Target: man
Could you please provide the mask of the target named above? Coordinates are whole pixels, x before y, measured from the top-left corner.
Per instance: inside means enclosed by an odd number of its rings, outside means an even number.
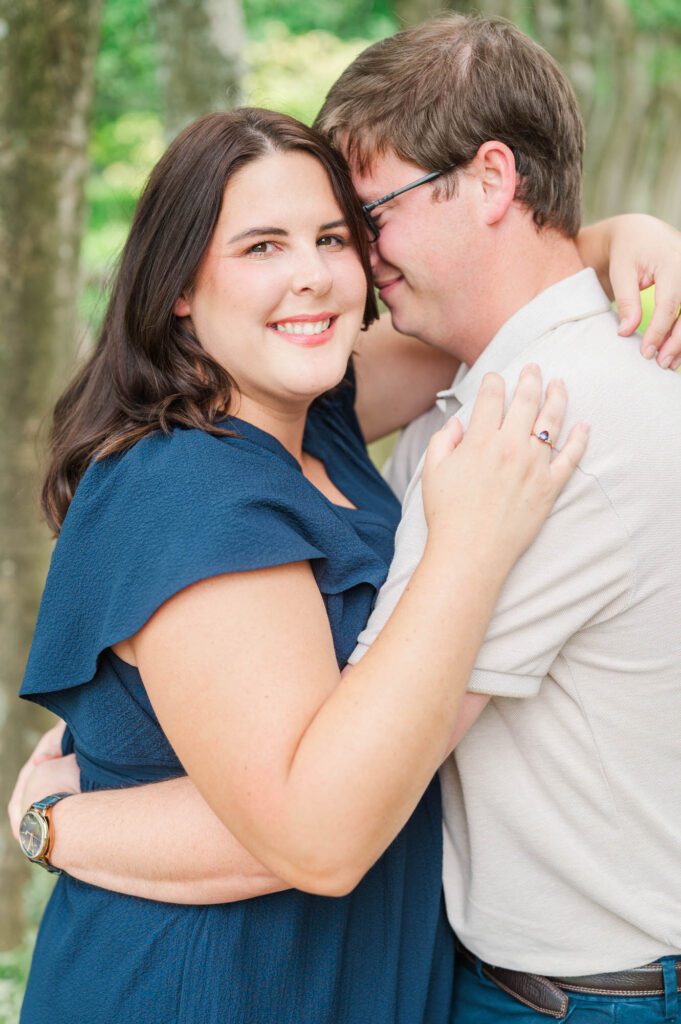
[[[574,240],[578,229],[583,127],[572,88],[548,54],[507,22],[451,15],[376,44],[363,53],[332,88],[316,123],[340,144],[348,156],[359,193],[375,219],[373,265],[377,285],[397,329],[456,355],[465,364],[436,407],[402,433],[388,477],[405,499],[393,567],[352,660],[359,660],[390,615],[422,554],[426,531],[419,485],[419,461],[431,434],[454,412],[465,422],[484,373],[496,371],[512,386],[525,363],[537,362],[545,377],[565,378],[571,402],[566,430],[578,419],[591,423],[589,451],[538,539],[518,565],[505,586],[471,680],[458,735],[480,716],[442,771],[445,829],[444,885],[449,918],[463,945],[456,1001],[456,1023],[566,1016],[638,1021],[676,1019],[681,976],[681,781],[677,725],[681,718],[681,544],[681,377],[640,361],[634,343],[617,337],[617,321],[593,271],[583,269]],[[536,444],[562,444],[539,431]]]

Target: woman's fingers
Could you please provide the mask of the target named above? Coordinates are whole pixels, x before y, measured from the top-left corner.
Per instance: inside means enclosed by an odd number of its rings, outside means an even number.
[[[434,434],[429,441],[424,468],[424,473],[431,472],[440,464],[445,457],[459,445],[464,435],[463,427],[460,421],[456,416],[452,416],[446,422],[443,427]]]
[[[503,379],[497,373],[488,373],[483,378],[471,414],[467,431],[468,436],[473,439],[499,429],[504,417],[505,387]]]
[[[548,433],[551,444],[555,444],[560,435],[564,420],[567,406],[567,390],[563,380],[553,379],[548,384],[544,403],[537,417],[531,434],[535,435],[532,440],[536,444],[543,444],[547,451],[551,452],[551,446],[540,440],[538,436],[543,432]]]
[[[580,462],[586,450],[589,434],[589,425],[581,421],[571,429],[567,439],[553,459],[550,466],[551,475],[554,482],[556,496],[561,491]]]
[[[655,305],[652,317],[641,343],[641,350],[643,355],[652,358],[664,348],[674,356],[680,354],[671,340],[679,314],[679,304],[681,300],[681,283],[677,281],[672,283],[665,277],[656,284],[655,293]]]
[[[621,337],[630,336],[638,327],[641,321],[642,315],[639,274],[635,265],[628,263],[623,266],[619,264],[611,266],[609,274],[615,302],[620,321],[618,331]]]
[[[506,434],[515,438],[520,442],[526,440],[533,432],[542,401],[542,379],[539,367],[535,364],[529,364],[521,370],[514,393],[503,422],[502,431]]]
[[[673,328],[661,347],[658,356],[658,362],[664,369],[669,368],[676,369],[681,363],[681,316],[677,316]]]

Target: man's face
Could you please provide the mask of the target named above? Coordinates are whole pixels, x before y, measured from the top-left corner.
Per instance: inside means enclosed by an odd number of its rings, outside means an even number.
[[[372,268],[381,299],[389,309],[396,329],[438,347],[447,348],[457,334],[457,324],[463,327],[470,317],[474,291],[472,278],[478,258],[482,227],[474,177],[463,171],[459,173],[457,192],[451,199],[433,200],[433,187],[443,183],[437,180],[414,189],[375,209],[373,215],[380,229],[379,239],[372,247]],[[403,161],[392,152],[376,158],[368,172],[361,174],[353,167],[353,181],[363,203],[373,201],[413,181],[426,173],[422,167]]]

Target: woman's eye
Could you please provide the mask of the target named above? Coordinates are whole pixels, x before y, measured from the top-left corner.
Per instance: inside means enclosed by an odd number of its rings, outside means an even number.
[[[276,249],[273,242],[264,241],[255,244],[248,248],[247,255],[253,255],[258,256],[267,255]]]
[[[326,235],[321,237],[320,237],[317,244],[324,247],[335,248],[342,248],[348,245],[349,243],[347,239],[341,236],[335,235]]]

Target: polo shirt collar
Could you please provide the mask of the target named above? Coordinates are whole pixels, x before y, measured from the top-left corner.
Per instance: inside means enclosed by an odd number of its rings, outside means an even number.
[[[437,406],[448,414],[452,398],[461,406],[475,397],[484,375],[491,371],[500,372],[542,335],[566,323],[588,318],[609,311],[611,307],[610,301],[592,268],[586,268],[544,290],[506,321],[470,368],[462,364],[450,389],[439,392]]]

